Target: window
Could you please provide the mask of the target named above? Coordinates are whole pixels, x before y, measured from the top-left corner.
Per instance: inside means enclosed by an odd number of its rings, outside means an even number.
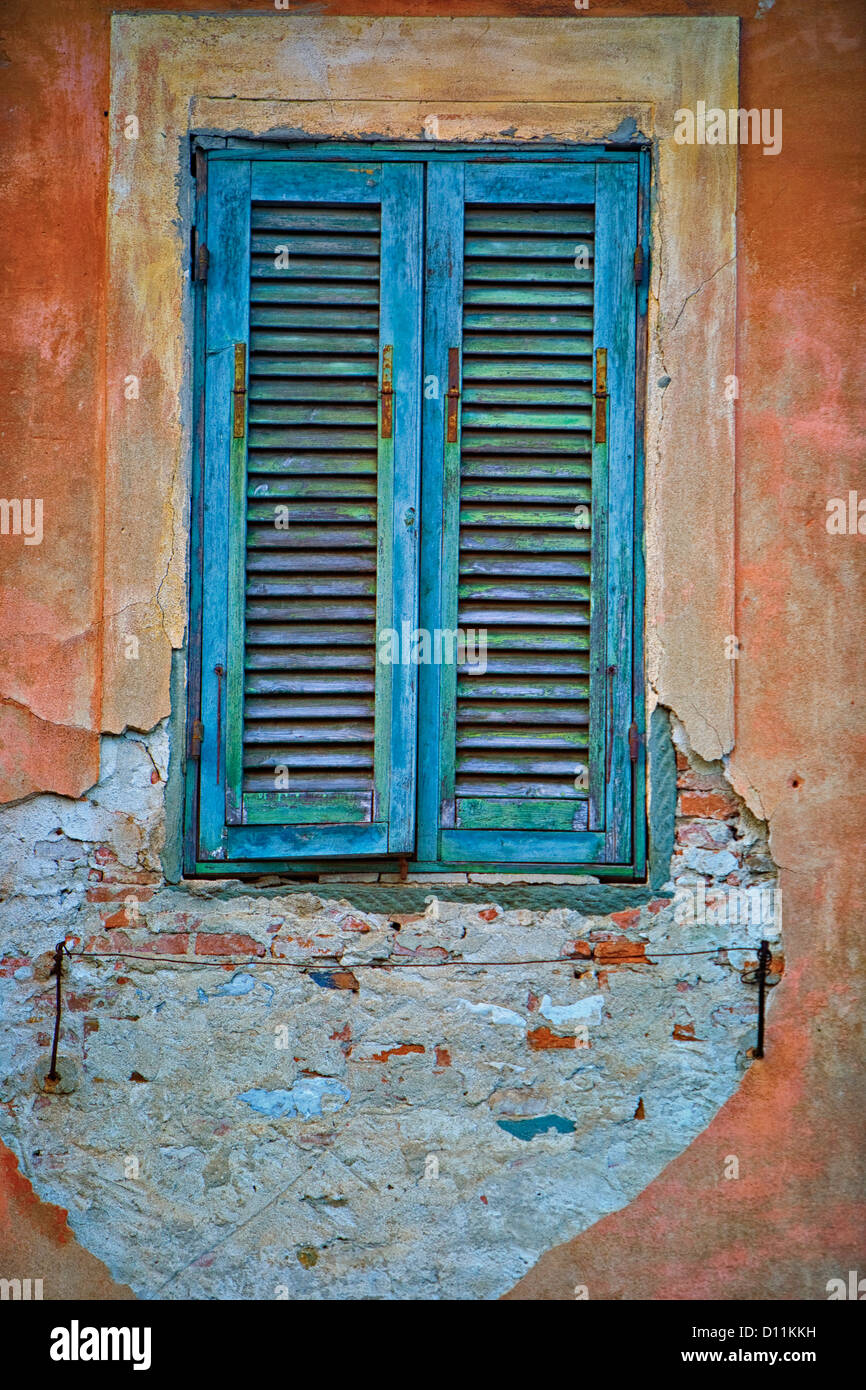
[[[526,152],[397,148],[365,152],[320,146],[313,152],[230,149],[209,152],[200,186],[198,228],[209,254],[199,304],[199,466],[194,495],[187,872],[334,872],[335,868],[471,869],[640,876],[644,859],[638,431],[636,427],[644,157],[639,151]]]

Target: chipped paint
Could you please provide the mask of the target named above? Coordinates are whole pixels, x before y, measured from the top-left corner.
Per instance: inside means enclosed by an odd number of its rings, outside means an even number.
[[[255,1088],[239,1094],[238,1098],[254,1110],[275,1119],[294,1118],[309,1120],[337,1110],[349,1102],[351,1094],[347,1087],[335,1079],[318,1077],[302,1077],[288,1090]]]
[[[554,1005],[549,995],[544,995],[538,1010],[541,1015],[558,1025],[572,1023],[599,1024],[602,1019],[604,1007],[604,996],[600,993],[586,997],[570,1005]]]

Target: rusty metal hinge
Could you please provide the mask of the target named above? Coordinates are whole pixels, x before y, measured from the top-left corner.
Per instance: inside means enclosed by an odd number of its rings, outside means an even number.
[[[643,283],[644,269],[644,257],[642,245],[638,245],[634,253],[633,262],[633,276],[635,285],[639,286]]]
[[[446,443],[456,443],[458,435],[458,410],[460,395],[460,354],[458,348],[449,348],[448,353],[448,378],[446,432]]]
[[[601,444],[606,443],[607,404],[608,397],[607,382],[607,350],[599,347],[595,354],[596,380],[594,395],[596,406],[594,432],[594,443]]]
[[[197,760],[200,758],[201,748],[204,736],[204,726],[201,719],[195,719],[192,724],[187,753],[188,758],[192,760]]]
[[[193,227],[192,232],[191,259],[191,265],[192,281],[197,282],[207,282],[209,260],[209,253],[206,244],[200,240],[197,228]]]
[[[381,438],[387,439],[392,437],[393,423],[393,345],[385,345],[382,352],[382,370],[380,395],[381,403]]]
[[[636,721],[632,721],[628,731],[628,743],[630,760],[633,762],[637,761],[639,750],[642,740],[642,736],[638,729]]]
[[[233,422],[233,438],[238,439],[244,438],[246,418],[246,343],[235,343],[234,348]]]

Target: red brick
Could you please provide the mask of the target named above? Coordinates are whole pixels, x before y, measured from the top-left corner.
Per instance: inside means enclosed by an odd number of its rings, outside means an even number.
[[[576,1046],[576,1039],[574,1035],[563,1036],[554,1033],[546,1026],[541,1026],[527,1033],[527,1041],[532,1050],[567,1049],[573,1050]]]
[[[626,963],[646,960],[645,943],[641,941],[633,941],[623,937],[614,937],[606,941],[599,941],[594,948],[595,959],[600,962],[606,964]]]
[[[166,933],[155,936],[147,936],[133,940],[124,930],[113,930],[105,935],[92,938],[86,944],[85,951],[93,951],[100,954],[110,954],[114,952],[153,955],[185,955],[189,953],[190,933]]]
[[[435,1047],[436,1067],[446,1068],[451,1066],[451,1061],[450,1050],[444,1045],[438,1045]]]
[[[726,846],[715,841],[709,833],[709,827],[698,822],[681,824],[677,827],[676,838],[678,843],[718,852]]]
[[[129,912],[126,907],[121,907],[118,911],[107,916],[103,917],[103,926],[108,929],[121,928],[127,925],[132,925],[136,919],[135,915]]]
[[[147,953],[173,955],[187,955],[190,950],[190,933],[183,932],[172,934],[168,933],[149,938],[137,948]]]
[[[102,881],[106,883],[113,883],[121,885],[128,884],[134,889],[140,885],[155,885],[161,882],[161,876],[149,870],[136,870],[117,863],[102,870]]]
[[[335,970],[330,973],[330,987],[336,989],[345,990],[349,990],[353,992],[359,992],[360,988],[360,984],[357,978],[352,971],[346,970]]]
[[[587,941],[577,940],[564,946],[561,953],[564,958],[569,958],[590,959],[593,953],[591,945]]]
[[[125,930],[113,930],[104,935],[99,935],[92,937],[85,943],[84,948],[85,953],[93,952],[100,954],[131,951],[133,947],[131,939]]]
[[[640,908],[632,908],[611,914],[611,921],[624,930],[629,930],[637,926],[640,921]]]
[[[690,1041],[695,1040],[695,1023],[682,1024],[678,1023],[673,1026],[672,1037],[676,1040],[685,1040]]]
[[[125,897],[134,897],[140,902],[148,901],[153,896],[155,889],[153,881],[149,883],[144,883],[114,880],[113,882],[103,881],[97,884],[91,884],[86,891],[87,901],[94,903],[113,903],[122,902]]]
[[[353,931],[361,933],[369,933],[372,929],[368,923],[359,919],[350,916],[339,923],[342,930]]]
[[[448,959],[450,953],[443,947],[439,946],[429,947],[419,946],[413,949],[406,948],[396,941],[393,950],[394,956],[405,959],[409,958],[420,961],[429,962],[442,961]]]
[[[690,768],[680,772],[677,779],[677,786],[681,789],[697,790],[711,792],[718,792],[723,790],[720,784],[720,774],[713,771],[703,773]]]
[[[714,819],[728,819],[738,814],[738,807],[733,798],[717,790],[690,790],[681,790],[679,797],[679,814],[683,816],[700,817]]]
[[[249,955],[264,956],[266,948],[250,936],[243,934],[200,933],[196,937],[195,954],[209,956],[244,954]]]
[[[498,908],[494,907],[490,907],[479,911],[478,915],[488,922],[494,920],[499,914]]]
[[[647,905],[647,911],[654,915],[659,913],[666,907],[671,906],[671,900],[665,899],[657,899],[659,900],[654,900]]]
[[[90,991],[83,993],[67,989],[63,997],[63,1007],[73,1012],[84,1012],[92,1010],[100,996],[99,991]]]
[[[424,1053],[426,1049],[423,1045],[417,1044],[404,1044],[397,1047],[384,1050],[378,1054],[373,1054],[371,1059],[380,1062],[384,1062],[389,1058],[393,1056],[403,1056],[412,1053]]]
[[[0,976],[11,977],[16,970],[33,963],[30,958],[22,957],[7,956],[0,960]]]

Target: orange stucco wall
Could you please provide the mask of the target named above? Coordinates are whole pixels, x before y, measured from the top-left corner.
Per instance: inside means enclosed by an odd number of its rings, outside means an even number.
[[[740,151],[737,511],[738,688],[733,781],[752,790],[770,821],[773,853],[782,870],[788,971],[772,1012],[767,1054],[701,1137],[631,1204],[543,1258],[512,1296],[570,1299],[575,1284],[588,1285],[591,1298],[822,1298],[826,1280],[863,1262],[861,1035],[866,814],[863,791],[863,538],[827,534],[825,501],[866,485],[862,446],[864,141],[864,10],[860,0],[784,0],[702,5],[676,0],[639,3],[592,5],[591,15],[732,14],[741,15],[741,105],[783,109],[785,146],[777,158],[748,145]],[[0,35],[5,223],[2,278],[5,380],[1,411],[0,493],[43,498],[55,540],[37,548],[0,536],[0,798],[11,801],[45,789],[75,796],[96,781],[98,756],[104,378],[103,339],[110,5],[94,0],[63,7],[40,0],[6,1]],[[0,1245],[4,1274],[31,1273],[50,1248],[66,1294],[105,1297],[111,1280],[65,1231],[61,1213],[37,1203],[9,1159],[0,1168]],[[316,6],[329,13],[564,15],[569,2],[361,2]],[[244,11],[252,5],[205,3],[139,4],[139,9]],[[725,1157],[739,1156],[741,1179],[720,1182]]]

